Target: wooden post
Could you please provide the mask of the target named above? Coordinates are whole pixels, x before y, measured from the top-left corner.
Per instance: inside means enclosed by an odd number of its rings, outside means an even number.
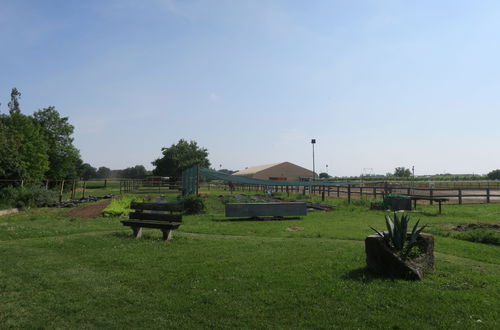
[[[359,187],[360,193],[360,198],[364,197],[363,196],[363,187],[361,186]]]
[[[490,203],[490,188],[486,188],[486,199],[487,197],[486,202],[489,203]]]
[[[376,199],[377,194],[376,187],[373,187],[373,198]]]
[[[328,185],[327,192],[327,196],[330,197],[330,191],[331,187],[329,186]]]
[[[76,180],[73,180],[72,190],[71,195],[71,199],[74,199],[75,198],[76,186]]]
[[[348,192],[347,190],[348,196],[348,204],[350,204],[351,198],[351,186],[349,183],[348,188]]]
[[[63,192],[65,180],[62,180],[61,185],[61,187],[59,197],[59,203],[63,202],[62,201]]]
[[[340,198],[340,186],[337,185],[337,198]]]
[[[433,195],[433,188],[431,188],[430,191],[430,199],[431,197],[430,201],[430,205],[433,205],[433,199],[432,201]]]
[[[462,190],[460,189],[458,189],[458,197],[459,205],[463,204],[462,203]]]
[[[325,186],[322,186],[322,201],[326,200],[325,199]]]
[[[303,195],[306,195],[306,187],[304,184],[303,189]]]
[[[287,196],[289,196],[289,187],[287,184],[286,189]]]
[[[104,188],[107,188],[107,179],[105,179],[104,182]]]
[[[409,188],[407,188],[407,195],[411,195],[411,189]]]

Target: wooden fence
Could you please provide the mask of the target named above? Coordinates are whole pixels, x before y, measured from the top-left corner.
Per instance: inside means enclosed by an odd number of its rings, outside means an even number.
[[[246,191],[280,192],[290,194],[304,194],[320,195],[323,199],[326,197],[347,198],[349,202],[353,198],[383,199],[386,194],[393,193],[408,195],[414,197],[431,199],[428,201],[420,201],[418,203],[433,204],[432,198],[448,198],[447,204],[459,204],[500,203],[500,188],[487,188],[479,187],[457,188],[421,188],[397,186],[389,184],[371,184],[336,186],[286,186],[276,185],[270,186],[262,185],[240,184],[234,184],[225,186],[227,190]]]

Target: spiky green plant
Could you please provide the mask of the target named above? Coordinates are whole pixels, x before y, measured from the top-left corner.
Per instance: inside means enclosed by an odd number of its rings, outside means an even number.
[[[385,232],[381,232],[371,227],[370,228],[376,232],[380,236],[384,239],[387,244],[393,251],[398,252],[402,252],[411,249],[415,244],[419,235],[422,231],[427,225],[422,226],[421,228],[417,228],[420,220],[417,220],[408,238],[407,232],[410,219],[410,215],[406,214],[402,214],[399,218],[397,212],[394,212],[394,216],[392,219],[390,215],[385,216],[387,231]]]

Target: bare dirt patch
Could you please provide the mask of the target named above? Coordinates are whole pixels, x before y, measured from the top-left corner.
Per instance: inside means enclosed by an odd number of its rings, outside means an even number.
[[[111,203],[111,199],[107,199],[92,204],[77,208],[76,208],[72,210],[66,214],[66,217],[87,218],[96,218],[100,216],[101,216],[102,211]]]
[[[296,231],[302,231],[305,229],[302,227],[289,227],[288,229],[287,227],[285,231],[293,232]]]

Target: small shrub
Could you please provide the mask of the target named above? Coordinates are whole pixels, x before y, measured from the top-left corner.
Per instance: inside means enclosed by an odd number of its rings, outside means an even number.
[[[133,211],[129,208],[132,202],[141,201],[136,198],[132,197],[124,197],[120,199],[113,199],[111,203],[102,211],[102,216],[105,217],[117,217],[128,214],[128,213]]]
[[[206,208],[205,204],[203,199],[193,195],[189,195],[191,196],[184,197],[181,201],[185,213],[188,214],[198,214],[204,212]]]
[[[58,193],[52,190],[48,190],[44,187],[39,186],[19,187],[14,187],[10,186],[0,190],[0,199],[2,202],[2,204],[9,205],[12,207],[24,208],[37,207],[42,207],[57,202],[58,198]]]

